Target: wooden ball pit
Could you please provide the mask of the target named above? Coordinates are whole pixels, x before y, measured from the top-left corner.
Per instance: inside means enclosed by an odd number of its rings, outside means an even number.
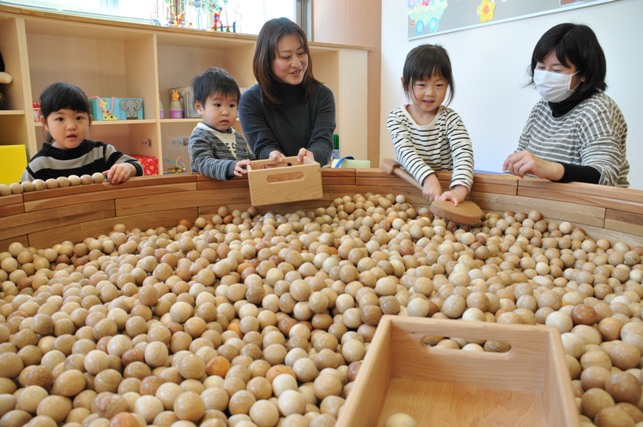
[[[236,209],[244,211],[251,206],[247,179],[236,179],[226,182],[218,182],[196,175],[135,178],[122,185],[97,184],[29,192],[0,197],[0,251],[7,251],[13,242],[19,242],[25,247],[50,248],[64,241],[81,242],[88,237],[109,234],[116,226],[120,232],[137,228],[143,230],[174,226],[181,223],[186,230],[197,224],[196,218],[217,214],[224,216]],[[612,242],[625,242],[634,247],[643,245],[643,191],[579,184],[557,184],[534,179],[521,180],[511,176],[477,174],[471,198],[486,211],[507,212],[529,212],[537,209],[552,224],[560,224],[561,230],[578,226],[595,239],[606,239]],[[346,195],[372,193],[383,194],[403,194],[418,210],[427,205],[419,193],[407,183],[378,169],[342,170],[322,170],[324,196],[322,200],[301,202],[258,208],[258,213],[306,211],[325,206]],[[346,336],[357,333],[372,337],[373,325],[361,325],[357,332],[345,331]],[[340,402],[337,397],[326,404],[326,410],[336,418]],[[96,285],[100,292],[110,293],[116,288],[102,282]],[[233,321],[227,325],[229,330],[238,331],[249,326]],[[450,174],[442,173],[438,175],[444,187],[449,183]],[[109,341],[96,337],[98,346],[106,347]],[[598,422],[614,414],[606,413],[595,418]],[[135,293],[136,289],[124,285],[123,292]],[[24,333],[19,337],[29,343],[32,337]],[[112,323],[102,323],[106,331],[112,330]],[[234,349],[229,345],[220,352],[226,354]],[[297,329],[295,321],[285,329]],[[176,315],[167,306],[167,316]],[[274,408],[268,405],[265,409],[274,412]],[[639,313],[633,317],[639,324]],[[583,417],[581,425],[589,425]],[[572,300],[566,304],[579,304]],[[210,280],[204,274],[203,281]],[[140,314],[148,314],[141,308]],[[577,404],[582,407],[579,396]],[[273,378],[278,373],[268,374]]]

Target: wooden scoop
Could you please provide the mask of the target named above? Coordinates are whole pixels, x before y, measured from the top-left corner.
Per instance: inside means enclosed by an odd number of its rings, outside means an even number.
[[[453,222],[466,225],[472,225],[480,223],[484,214],[478,205],[471,201],[463,201],[456,206],[450,201],[433,201],[429,208],[433,214]],[[399,163],[391,159],[386,158],[382,160],[380,168],[389,174],[394,174],[411,184],[422,192],[422,185],[415,180],[413,176],[403,169]]]

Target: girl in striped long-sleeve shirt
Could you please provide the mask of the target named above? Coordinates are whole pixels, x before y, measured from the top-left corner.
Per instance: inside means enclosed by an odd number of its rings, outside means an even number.
[[[506,158],[503,167],[506,171],[518,176],[532,175],[554,181],[563,182],[575,181],[622,187],[629,187],[627,178],[629,166],[626,156],[627,125],[623,115],[616,103],[605,92],[606,60],[602,49],[593,31],[585,25],[563,23],[550,28],[536,44],[532,55],[531,66],[532,82],[543,99],[534,106],[520,137],[517,150]]]
[[[474,174],[474,165],[472,145],[467,131],[460,117],[455,111],[443,104],[447,99],[447,106],[455,93],[450,60],[445,49],[440,46],[425,44],[412,49],[407,55],[403,69],[402,86],[410,103],[391,111],[387,120],[387,128],[390,134],[398,162],[423,186],[423,195],[430,202],[437,200],[448,200],[453,202],[456,206],[465,199],[471,188]],[[453,171],[449,190],[443,192],[436,175],[439,170],[449,170]]]

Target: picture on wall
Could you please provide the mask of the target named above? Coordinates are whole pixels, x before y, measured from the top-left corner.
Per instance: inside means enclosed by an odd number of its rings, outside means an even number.
[[[408,39],[413,39],[488,25],[550,13],[559,12],[581,7],[590,6],[617,0],[459,0],[407,0],[408,18]]]

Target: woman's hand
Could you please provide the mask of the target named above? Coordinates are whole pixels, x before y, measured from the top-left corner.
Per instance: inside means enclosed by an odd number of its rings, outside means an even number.
[[[516,176],[523,177],[528,174],[541,178],[557,181],[561,179],[564,173],[564,167],[559,163],[546,161],[526,150],[522,150],[509,155],[503,164],[503,170],[507,171]]]
[[[469,191],[465,186],[457,185],[451,190],[445,192],[441,194],[438,200],[445,201],[449,201],[453,202],[454,206],[458,206],[458,204],[464,201]]]
[[[135,166],[129,163],[119,163],[114,165],[108,170],[103,173],[111,184],[119,184],[128,180],[130,176],[137,174]]]
[[[435,174],[432,174],[425,178],[422,191],[423,195],[427,200],[427,201],[432,202],[436,200],[441,196],[442,192],[441,186]]]
[[[281,163],[285,157],[284,154],[276,150],[273,151],[269,153],[269,159],[275,163]]]
[[[297,160],[300,164],[304,162],[304,157],[307,157],[314,161],[314,152],[310,151],[305,148],[301,148],[297,156]]]
[[[244,175],[247,174],[247,167],[250,165],[251,161],[247,159],[243,160],[239,160],[235,165],[234,171],[234,175],[239,177]]]

